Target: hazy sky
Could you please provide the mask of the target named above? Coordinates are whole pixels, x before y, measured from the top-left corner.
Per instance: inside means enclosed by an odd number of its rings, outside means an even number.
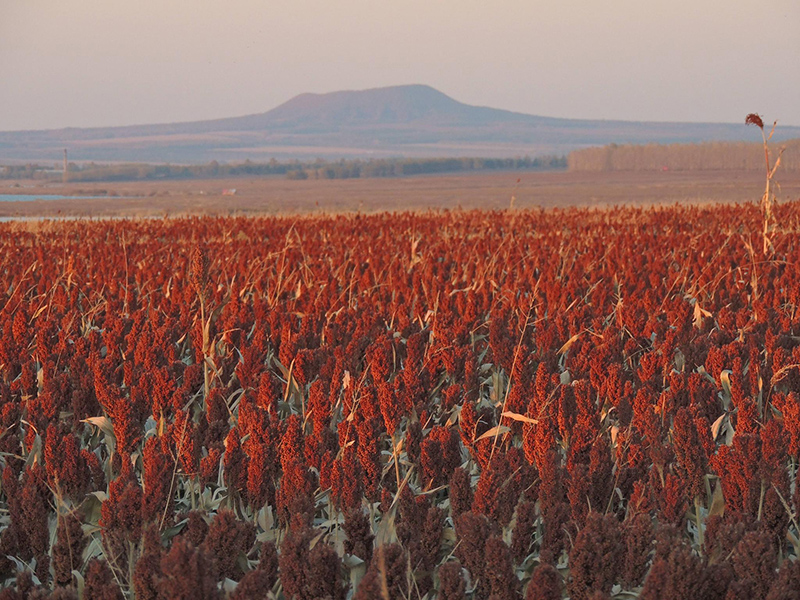
[[[741,122],[753,110],[785,124],[800,125],[800,0],[418,0],[0,0],[0,130],[186,121],[263,112],[302,92],[322,92],[413,83],[428,84],[463,102],[547,116],[640,120]]]

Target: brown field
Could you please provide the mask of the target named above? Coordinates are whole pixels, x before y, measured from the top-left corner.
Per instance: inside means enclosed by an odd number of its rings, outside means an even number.
[[[150,216],[200,214],[289,214],[299,212],[330,212],[472,208],[500,209],[509,207],[513,196],[515,207],[606,206],[618,205],[725,202],[734,203],[757,201],[763,192],[763,176],[753,172],[689,171],[634,173],[513,172],[445,175],[376,179],[290,181],[282,177],[244,179],[81,183],[58,185],[24,181],[0,183],[0,194],[31,194],[98,195],[97,199],[21,202],[0,202],[0,217],[69,216]],[[800,199],[800,173],[779,173],[778,201]],[[236,196],[222,196],[222,189],[237,188]]]

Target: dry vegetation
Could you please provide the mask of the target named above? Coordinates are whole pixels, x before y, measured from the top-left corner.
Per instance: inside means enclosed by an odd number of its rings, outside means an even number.
[[[763,194],[763,153],[760,157],[762,171],[646,172],[580,172],[460,174],[383,179],[289,181],[284,178],[261,178],[187,181],[115,183],[75,183],[64,186],[42,187],[41,182],[9,182],[5,185],[30,185],[35,187],[4,187],[0,192],[35,194],[98,195],[93,199],[0,203],[0,217],[67,216],[152,216],[198,214],[226,215],[281,214],[324,212],[399,210],[425,210],[431,208],[463,208],[506,209],[514,195],[516,208],[671,204],[669,203],[751,202]],[[779,195],[784,198],[800,198],[800,170],[782,173]],[[237,196],[222,196],[222,189],[237,189]]]
[[[800,586],[800,489],[795,483],[800,452],[800,206],[793,202],[775,206],[768,255],[760,251],[764,214],[754,205],[636,209],[415,213],[283,218],[223,218],[0,224],[0,463],[2,470],[0,557],[4,599],[93,598],[459,599],[530,600],[625,598],[794,599]]]

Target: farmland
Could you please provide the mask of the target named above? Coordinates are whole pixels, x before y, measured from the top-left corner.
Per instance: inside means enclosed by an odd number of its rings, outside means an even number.
[[[0,225],[0,467],[0,578],[2,599],[55,598],[151,599],[192,598],[526,600],[632,598],[677,600],[687,598],[789,600],[800,587],[797,467],[800,451],[800,205],[779,203],[767,253],[762,250],[762,216],[756,205],[696,204],[531,210],[533,188],[503,184],[493,175],[498,209],[517,197],[516,209],[347,214],[4,223]],[[709,189],[759,197],[759,178],[735,184],[710,177]],[[603,175],[608,185],[629,188],[635,175]],[[446,187],[447,178],[419,178],[410,184]],[[541,174],[554,190],[569,175]]]
[[[39,181],[0,181],[0,193],[21,194],[59,194],[94,198],[56,201],[0,202],[0,217],[81,216],[104,216],[153,217],[207,214],[212,215],[257,215],[393,211],[465,208],[508,209],[513,196],[515,208],[592,207],[608,207],[616,205],[648,205],[676,203],[749,202],[760,197],[764,189],[763,172],[753,171],[710,171],[640,172],[510,172],[438,175],[377,179],[328,180],[288,180],[284,177],[242,178],[172,181],[43,184]],[[800,171],[787,171],[780,176],[780,196],[785,199],[800,199]],[[222,196],[224,189],[236,189],[236,196]]]

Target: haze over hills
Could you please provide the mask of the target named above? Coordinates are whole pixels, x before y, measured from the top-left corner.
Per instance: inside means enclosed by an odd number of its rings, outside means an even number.
[[[324,94],[302,94],[265,113],[206,121],[117,127],[4,132],[0,134],[0,162],[57,162],[66,146],[73,161],[126,161],[188,163],[250,160],[261,162],[271,159],[316,159],[455,156],[504,157],[562,154],[578,148],[613,143],[671,143],[682,142],[758,140],[759,135],[742,124],[641,122],[585,120],[550,118],[464,104],[426,85],[406,85],[358,91],[343,91]],[[800,127],[778,127],[776,139],[800,137]]]

